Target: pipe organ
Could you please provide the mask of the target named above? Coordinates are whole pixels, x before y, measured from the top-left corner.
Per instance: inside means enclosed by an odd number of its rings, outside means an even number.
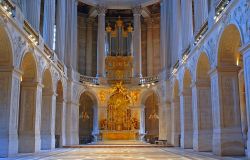
[[[126,24],[124,24],[120,17],[119,17],[115,24],[113,24],[113,27],[109,22],[106,28],[106,37],[105,50],[106,54],[105,65],[106,75],[108,82],[113,84],[118,82],[129,83],[131,82],[133,66],[133,58],[132,54],[133,50],[132,51],[133,45],[132,47],[133,41],[132,42],[133,36],[133,28],[130,23]]]

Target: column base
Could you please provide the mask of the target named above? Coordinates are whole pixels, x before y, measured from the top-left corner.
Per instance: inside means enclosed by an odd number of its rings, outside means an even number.
[[[16,134],[10,135],[11,134],[7,135],[0,135],[0,158],[9,157],[7,156],[13,155],[18,153],[18,139]]]
[[[188,131],[183,134],[181,134],[181,148],[186,149],[192,149],[193,147],[193,135],[192,131]]]
[[[232,129],[224,129],[220,131],[214,131],[213,136],[213,152],[215,155],[224,156],[241,156],[245,155],[244,145],[242,137],[241,129],[239,128],[236,128]]]
[[[180,140],[181,142],[180,137],[180,133],[176,132],[172,132],[171,144],[175,147],[180,147],[180,142],[181,144]]]
[[[41,143],[41,141],[40,136],[37,136],[33,134],[20,134],[19,137],[18,147],[18,151],[21,153],[32,153],[40,151]]]
[[[196,151],[212,151],[212,139],[213,135],[212,131],[198,131],[198,133],[195,133],[193,136],[193,149]]]
[[[41,134],[41,150],[48,150],[56,148],[55,147],[55,136],[54,136],[47,134],[48,135],[43,134],[42,136]]]

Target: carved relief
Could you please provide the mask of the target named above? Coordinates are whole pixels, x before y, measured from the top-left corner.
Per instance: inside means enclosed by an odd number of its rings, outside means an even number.
[[[13,39],[14,49],[14,56],[15,58],[14,60],[14,64],[17,68],[21,62],[21,60],[22,54],[24,50],[27,46],[27,42],[20,36],[18,35],[14,35]]]

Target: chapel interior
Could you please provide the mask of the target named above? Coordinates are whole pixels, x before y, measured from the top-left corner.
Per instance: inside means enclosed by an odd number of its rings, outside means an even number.
[[[119,159],[167,159],[182,159],[186,154],[188,158],[196,158],[200,159],[230,157],[245,159],[250,158],[250,142],[248,130],[250,123],[250,0],[64,0],[0,0],[0,158],[6,158],[11,157],[17,160],[21,155],[29,159],[34,159],[38,156],[44,155],[43,159],[61,159],[65,157],[79,159],[100,159],[113,156]],[[54,157],[47,157],[54,153]]]

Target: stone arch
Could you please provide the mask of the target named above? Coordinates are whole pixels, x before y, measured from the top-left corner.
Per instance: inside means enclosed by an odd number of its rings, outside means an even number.
[[[157,118],[150,118],[150,115],[157,114],[155,115],[159,116],[159,103],[161,103],[159,96],[159,95],[155,90],[151,89],[150,89],[142,93],[141,100],[141,114],[142,132],[146,133],[145,134],[145,137],[148,142],[153,143],[159,138],[159,117]]]
[[[19,152],[25,153],[30,152],[35,152],[40,150],[40,133],[36,133],[40,130],[36,128],[41,125],[40,124],[40,119],[38,114],[40,114],[41,100],[40,102],[41,90],[41,86],[38,84],[37,79],[37,64],[35,58],[32,53],[28,52],[24,56],[22,60],[21,67],[22,74],[20,94],[20,103],[19,114],[18,137],[18,148]]]
[[[51,149],[55,147],[55,143],[54,128],[55,106],[54,102],[55,98],[55,94],[53,90],[53,84],[52,75],[49,69],[45,69],[43,74],[42,81],[43,86],[42,93],[42,98],[41,117],[41,130],[40,128],[41,134],[41,148],[42,150],[46,150]]]
[[[212,149],[214,153],[220,155],[244,155],[244,143],[242,134],[241,123],[241,115],[239,87],[239,71],[242,70],[243,66],[241,54],[239,53],[239,49],[243,43],[242,39],[242,35],[237,25],[233,24],[229,24],[222,30],[220,36],[219,41],[217,47],[217,68],[211,72],[212,95],[218,95],[216,96],[212,96],[212,102],[213,108],[218,112],[214,112],[213,117],[215,119],[214,123],[215,129],[220,130],[220,133],[213,132],[214,139],[213,145],[218,147],[216,149]]]
[[[176,147],[179,147],[180,145],[180,130],[181,132],[180,125],[180,104],[179,87],[179,83],[177,79],[174,80],[174,81],[172,93],[171,106],[171,119],[172,123],[171,128],[172,126],[171,140],[171,144]]]
[[[18,147],[17,141],[14,137],[18,136],[14,133],[18,133],[16,131],[18,113],[19,93],[20,85],[19,87],[20,79],[19,75],[14,75],[13,70],[13,59],[14,55],[12,47],[11,39],[9,35],[4,26],[0,24],[0,89],[1,87],[0,96],[0,126],[1,130],[0,135],[1,139],[0,140],[0,144],[2,144],[0,150],[0,157],[5,157],[9,155],[11,153],[17,153]],[[10,132],[9,128],[14,128]],[[1,20],[0,18],[0,22],[1,24]]]
[[[201,151],[212,151],[212,140],[213,129],[212,112],[211,91],[210,79],[209,72],[211,67],[210,66],[209,60],[206,53],[204,53],[204,52],[200,54],[197,64],[196,69],[196,79],[194,84],[193,85],[193,95],[194,93],[193,102],[193,112],[194,124],[193,122],[194,127],[193,146],[194,150]]]
[[[91,143],[91,142],[96,140],[97,139],[98,129],[98,103],[97,98],[93,93],[93,92],[89,90],[85,90],[85,91],[81,93],[79,100],[79,143],[82,144]]]
[[[0,26],[0,42],[1,40],[0,47],[0,58],[1,56],[0,63],[0,68],[1,68],[5,67],[4,68],[13,66],[13,60],[14,54],[12,48],[11,38],[9,37],[8,33],[5,28],[6,27]]]
[[[238,26],[234,24],[230,24],[224,28],[220,34],[219,40],[217,46],[217,54],[216,58],[217,66],[225,67],[228,66],[233,65],[237,65],[237,59],[238,61],[240,57],[240,53],[239,50],[238,50],[243,43],[242,39],[242,35],[240,31]]]

